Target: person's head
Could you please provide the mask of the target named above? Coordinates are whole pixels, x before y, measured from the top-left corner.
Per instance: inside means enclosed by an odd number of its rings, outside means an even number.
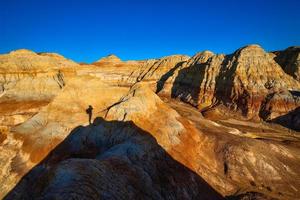
[[[90,106],[89,104],[89,108],[92,108],[91,104]]]

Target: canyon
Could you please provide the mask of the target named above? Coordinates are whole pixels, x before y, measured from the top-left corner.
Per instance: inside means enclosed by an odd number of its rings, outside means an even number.
[[[300,198],[300,47],[290,47],[282,51],[267,52],[258,45],[247,45],[228,55],[205,51],[197,53],[192,57],[185,55],[173,55],[156,59],[124,61],[114,55],[110,55],[90,64],[75,62],[55,53],[38,53],[23,49],[0,55],[0,165],[0,198],[7,199],[241,199],[270,199],[291,200]]]

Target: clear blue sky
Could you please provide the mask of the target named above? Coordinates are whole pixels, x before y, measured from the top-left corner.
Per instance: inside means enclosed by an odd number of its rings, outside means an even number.
[[[199,51],[207,49],[217,53],[231,53],[238,48],[247,44],[258,43],[267,50],[283,49],[289,46],[300,45],[300,0],[294,0],[225,0],[195,1],[189,0],[100,0],[0,0],[0,53],[5,53],[15,49],[24,48],[39,52],[56,52],[76,61],[92,62],[103,56],[113,53],[125,60],[134,59],[155,58],[172,54],[183,54],[192,55]]]

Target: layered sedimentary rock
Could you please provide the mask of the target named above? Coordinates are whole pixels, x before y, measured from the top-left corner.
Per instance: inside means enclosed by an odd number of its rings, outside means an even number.
[[[9,190],[11,185],[14,185],[21,175],[25,172],[23,169],[32,167],[32,163],[26,158],[30,155],[20,151],[23,142],[10,133],[10,129],[15,126],[20,124],[28,120],[41,111],[42,107],[46,106],[63,88],[66,84],[68,78],[73,75],[78,64],[57,54],[51,53],[42,53],[38,54],[28,50],[18,50],[0,56],[0,137],[6,139],[1,141],[1,149],[0,162],[2,167],[0,180],[1,184],[1,197]],[[25,161],[21,161],[24,157]]]
[[[299,90],[300,87],[299,82],[293,79],[283,71],[279,65],[275,62],[273,58],[260,47],[256,45],[252,45],[237,50],[234,54],[226,56],[224,55],[214,55],[210,52],[206,52],[200,53],[191,58],[187,63],[187,67],[180,70],[173,85],[171,93],[172,97],[177,97],[201,109],[215,106],[219,104],[224,105],[230,109],[239,112],[244,116],[248,118],[258,118],[262,103],[266,98],[270,98],[270,94],[279,93],[283,91],[288,91]],[[295,104],[292,95],[289,99],[285,98],[277,98],[278,105]],[[284,107],[273,107],[273,111],[277,113],[276,109],[280,110]],[[287,109],[283,112],[291,111]]]
[[[179,99],[201,109],[214,104],[214,92],[216,88],[216,77],[220,70],[221,65],[224,59],[224,55],[215,55],[211,52],[207,51],[198,53],[187,61],[184,68],[179,70],[172,86],[171,93],[171,97]]]
[[[20,50],[13,51],[8,54],[4,54],[0,56],[1,62],[1,66],[0,68],[2,72],[4,72],[3,71],[7,73],[12,72],[24,72],[28,71],[35,72],[45,72],[50,71],[56,69],[71,69],[78,65],[74,62],[65,58],[62,56],[58,54],[54,53],[38,53],[38,54],[32,51],[24,49],[20,49]]]
[[[299,111],[299,81],[286,72],[274,53],[268,53],[255,44],[242,48],[230,55],[217,55],[208,51],[201,52],[192,57],[177,55],[141,61],[122,61],[115,56],[108,56],[90,65],[84,64],[79,65],[59,55],[51,53],[36,54],[27,50],[21,50],[0,56],[1,82],[3,90],[0,99],[1,124],[0,143],[0,162],[2,166],[0,174],[1,188],[0,196],[9,199],[64,199],[69,198],[92,199],[118,199],[122,198],[141,199],[221,199],[225,197],[236,199],[250,198],[273,199],[299,199],[300,176],[298,172],[300,160],[300,140],[298,132],[273,124],[274,122],[298,131],[300,126]],[[272,124],[260,123],[258,119],[264,120]]]
[[[218,78],[220,80],[216,94],[222,103],[241,110],[243,114],[249,118],[256,117],[259,112],[262,102],[269,93],[276,93],[285,90],[300,90],[300,84],[285,73],[269,54],[264,51],[260,46],[249,46],[236,51],[223,66],[222,71]],[[278,98],[277,101],[285,101],[285,99]],[[289,99],[293,104],[293,98]],[[291,102],[285,102],[282,104],[288,104]],[[276,107],[272,109],[276,111]],[[282,109],[279,106],[278,109]]]
[[[6,101],[14,101],[18,100],[49,101],[54,97],[65,84],[65,75],[74,74],[75,68],[79,65],[57,54],[45,53],[37,54],[28,50],[18,50],[9,53],[9,54],[0,55],[0,82],[1,102]]]
[[[176,76],[172,72],[176,73],[177,69],[181,68],[183,63],[189,59],[189,57],[184,55],[171,55],[173,56],[168,56],[158,59],[153,59],[137,61],[113,61],[116,59],[110,59],[110,56],[102,58],[98,61],[90,65],[82,65],[77,71],[77,75],[87,75],[94,76],[100,79],[110,85],[123,86],[127,87],[137,82],[143,81],[144,82],[148,82],[155,91],[156,89],[157,81],[162,78],[168,79],[170,76],[167,75],[163,77],[163,75],[167,73],[171,74],[174,79]]]
[[[38,112],[40,108],[48,104],[62,89],[66,84],[68,78],[75,75],[75,70],[79,65],[72,61],[67,59],[60,55],[53,53],[40,53],[38,54],[31,51],[22,49],[22,50],[13,51],[8,54],[0,55],[0,94],[1,118],[0,116],[1,125],[7,125],[7,126],[19,124]]]
[[[108,57],[104,57],[93,63],[95,65],[100,65],[100,66],[104,64],[116,64],[122,62],[120,58],[119,59],[116,55],[111,54],[111,55],[106,56]]]
[[[182,55],[169,56],[159,59],[140,61],[123,62],[111,60],[113,64],[101,63],[101,68],[89,66],[89,75],[94,75],[103,79],[108,83],[123,86],[128,86],[136,82],[148,82],[152,89],[161,96],[166,96],[179,99],[196,107],[200,110],[205,110],[222,104],[230,110],[240,114],[246,118],[255,120],[264,119],[260,114],[263,109],[263,103],[267,101],[273,94],[287,93],[290,91],[296,91],[300,90],[300,82],[294,79],[282,69],[282,66],[293,65],[294,69],[297,61],[293,61],[294,65],[283,61],[280,66],[277,61],[279,56],[275,57],[273,53],[267,53],[259,45],[251,45],[242,48],[230,55],[216,55],[208,51],[201,52],[190,58]],[[288,104],[288,106],[272,107],[272,112],[277,113],[286,113],[291,111],[296,108],[300,104],[294,104],[294,95],[291,95],[289,99],[285,98],[276,98],[277,106]],[[103,60],[110,60],[108,57]]]

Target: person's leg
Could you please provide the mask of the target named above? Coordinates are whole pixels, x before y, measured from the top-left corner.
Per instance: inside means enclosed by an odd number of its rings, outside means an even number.
[[[92,115],[93,114],[89,113],[89,124],[91,124],[91,121]]]

